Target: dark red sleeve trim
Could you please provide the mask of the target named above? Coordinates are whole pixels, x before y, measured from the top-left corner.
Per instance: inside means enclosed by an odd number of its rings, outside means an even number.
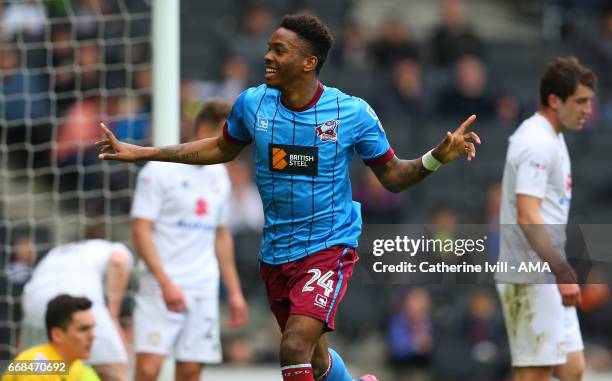
[[[364,163],[369,166],[380,166],[384,165],[390,161],[394,156],[394,150],[390,147],[386,153],[376,158],[372,159],[364,160]]]
[[[229,134],[227,122],[224,124],[223,131],[223,135],[225,139],[226,140],[231,143],[239,145],[246,145],[250,144],[252,140],[244,141],[233,137]]]

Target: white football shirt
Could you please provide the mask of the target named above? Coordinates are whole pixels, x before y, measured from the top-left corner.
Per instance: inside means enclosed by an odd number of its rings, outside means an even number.
[[[51,250],[36,267],[30,280],[25,286],[24,293],[33,295],[42,306],[43,314],[48,301],[59,294],[66,293],[76,296],[87,296],[94,304],[105,305],[104,296],[103,279],[111,254],[116,251],[127,252],[131,267],[132,254],[126,246],[120,243],[115,243],[99,239],[80,241],[59,246]]]
[[[522,262],[541,262],[540,258],[530,247],[523,232],[517,224],[517,211],[516,198],[517,194],[529,195],[542,199],[541,214],[558,254],[564,258],[565,234],[565,225],[568,220],[572,188],[570,156],[562,133],[557,133],[545,117],[537,113],[522,123],[509,139],[509,143],[502,182],[500,221],[501,225],[500,255],[499,260],[518,266]],[[527,283],[542,283],[542,273],[521,274],[521,280]],[[517,283],[516,275],[507,275],[498,272],[496,280]]]
[[[215,229],[219,226],[226,226],[228,222],[228,207],[231,190],[231,186],[225,166],[219,165],[201,166],[159,162],[150,162],[143,167],[139,174],[131,212],[132,217],[153,221],[153,239],[164,269],[173,282],[183,290],[203,294],[218,293],[219,273],[217,259],[215,253]],[[139,261],[140,291],[158,293],[160,288],[153,276],[148,270],[144,261]]]

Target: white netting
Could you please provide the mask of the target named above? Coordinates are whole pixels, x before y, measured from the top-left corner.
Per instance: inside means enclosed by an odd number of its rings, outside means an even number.
[[[85,236],[87,227],[104,227],[106,239],[127,241],[130,198],[138,166],[100,162],[91,143],[99,137],[99,120],[106,121],[122,139],[145,143],[149,141],[151,76],[150,51],[150,29],[151,7],[147,0],[0,0],[0,269],[0,360],[16,354],[20,314],[19,295],[33,264],[53,246]]]

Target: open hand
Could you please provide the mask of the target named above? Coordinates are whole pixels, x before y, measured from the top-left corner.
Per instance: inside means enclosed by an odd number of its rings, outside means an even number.
[[[445,163],[454,160],[460,156],[466,155],[469,162],[476,156],[476,151],[474,143],[479,144],[481,143],[480,139],[476,133],[472,132],[466,132],[466,130],[476,119],[476,115],[471,115],[452,133],[449,131],[443,141],[432,151],[432,155],[439,161]]]
[[[228,295],[228,302],[230,315],[227,321],[227,326],[231,328],[237,328],[243,326],[247,322],[248,318],[248,307],[244,298],[241,293],[235,293],[237,294]]]
[[[162,292],[162,296],[168,310],[175,312],[183,312],[187,310],[187,305],[185,297],[181,289],[170,280],[160,285]]]
[[[107,139],[99,140],[95,144],[100,151],[99,158],[103,160],[114,160],[127,162],[131,162],[142,159],[141,154],[143,147],[119,141],[106,125],[103,123],[99,123]]]
[[[557,284],[558,288],[562,298],[562,302],[564,306],[574,306],[578,305],[581,301],[581,291],[580,287],[576,284]]]

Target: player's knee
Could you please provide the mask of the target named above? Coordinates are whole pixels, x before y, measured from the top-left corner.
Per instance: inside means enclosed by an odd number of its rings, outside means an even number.
[[[136,375],[137,373],[136,381],[156,381],[160,372],[161,368],[161,363],[159,364],[154,361],[139,361],[137,365],[137,370]]]
[[[199,364],[189,363],[177,363],[176,370],[176,380],[185,381],[199,381],[201,374],[201,367]]]
[[[304,339],[297,335],[284,335],[281,341],[280,348],[280,359],[282,365],[286,365],[310,363],[311,351],[311,345]]]
[[[575,356],[572,360],[571,364],[566,370],[566,375],[563,377],[561,377],[561,381],[578,381],[582,380],[583,374],[585,370],[586,365],[585,361],[584,356]]]
[[[127,366],[120,364],[114,364],[110,365],[104,365],[92,366],[102,381],[128,381],[128,373]]]

